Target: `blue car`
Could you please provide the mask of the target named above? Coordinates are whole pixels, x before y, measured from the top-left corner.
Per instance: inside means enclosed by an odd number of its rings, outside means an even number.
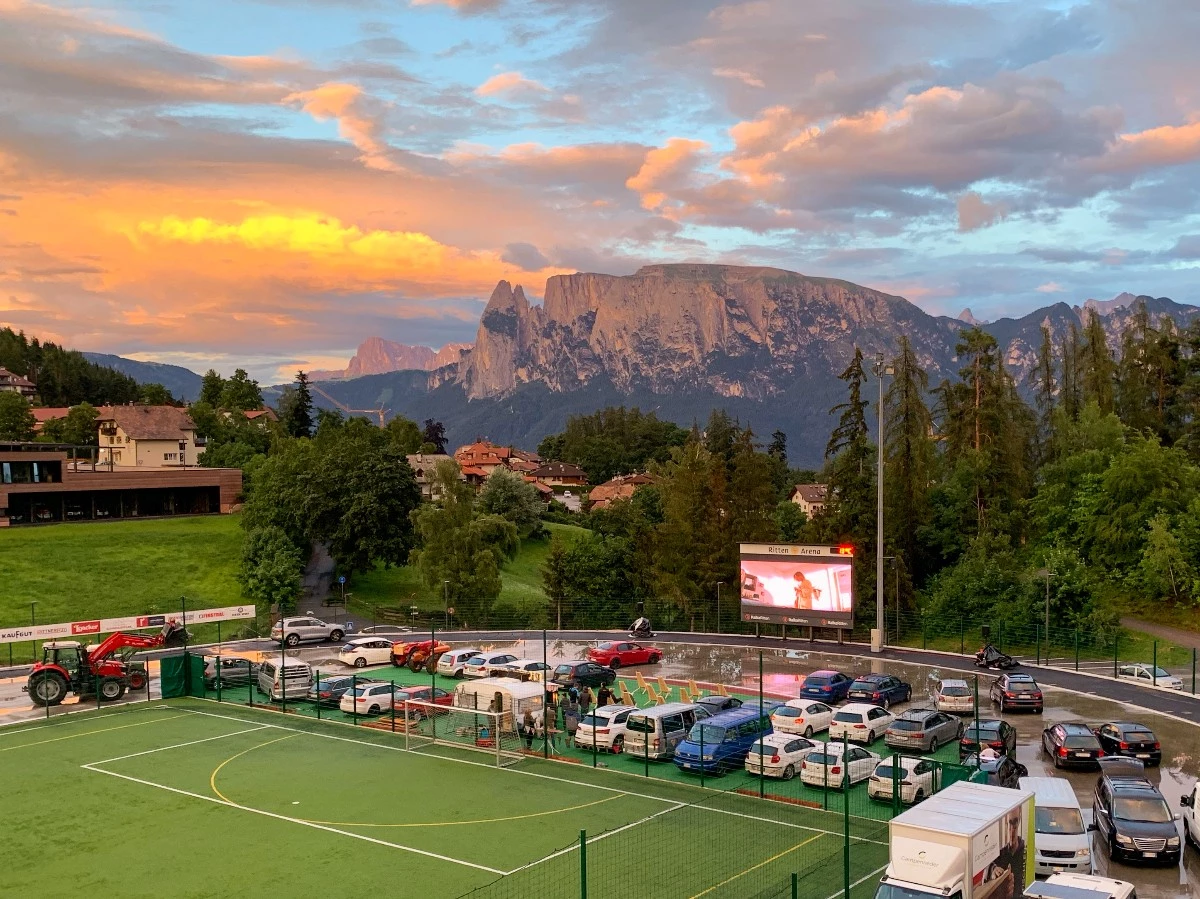
[[[773,732],[770,713],[776,704],[761,711],[756,704],[726,711],[696,723],[683,741],[677,745],[674,755],[674,762],[682,771],[696,773],[722,774],[728,771],[742,768],[749,752],[758,739]]]
[[[831,670],[818,670],[807,676],[799,692],[804,697],[819,699],[827,703],[846,700],[853,681],[850,677],[840,672]]]
[[[911,685],[892,675],[875,673],[861,676],[853,682],[848,692],[847,698],[852,701],[872,703],[887,708],[896,703],[910,701],[912,693]]]

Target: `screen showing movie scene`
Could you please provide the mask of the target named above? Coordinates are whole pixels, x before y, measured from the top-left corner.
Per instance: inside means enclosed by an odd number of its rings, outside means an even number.
[[[794,552],[785,556],[743,552],[740,565],[742,617],[744,621],[767,622],[823,627],[853,627],[853,606],[852,559],[844,555],[835,555],[837,548],[787,547]]]

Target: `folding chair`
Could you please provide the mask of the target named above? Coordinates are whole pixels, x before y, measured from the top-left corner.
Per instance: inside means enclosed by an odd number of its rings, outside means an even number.
[[[725,685],[723,684],[716,684],[716,693],[723,697],[729,697],[730,695]]]
[[[647,682],[646,687],[647,694],[651,702],[656,705],[660,705],[665,702],[664,698],[660,696],[652,684],[648,683]]]
[[[704,695],[704,691],[700,689],[696,681],[694,680],[689,680],[688,685],[691,693],[695,699],[699,699]]]
[[[669,700],[672,690],[672,686],[668,685],[664,677],[658,676],[656,679],[657,686],[659,691],[665,700]]]
[[[649,685],[640,671],[635,672],[635,677],[638,684],[638,688],[640,692],[646,692]]]
[[[639,705],[636,700],[624,682],[618,682],[619,687],[624,704],[635,706]]]
[[[686,703],[690,704],[695,701],[692,696],[687,687],[680,685],[679,688],[680,701]]]

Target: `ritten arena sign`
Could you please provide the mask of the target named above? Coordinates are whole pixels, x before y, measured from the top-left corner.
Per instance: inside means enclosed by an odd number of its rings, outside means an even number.
[[[763,622],[848,629],[853,627],[854,613],[853,564],[854,547],[845,545],[740,544],[740,588],[742,621]]]

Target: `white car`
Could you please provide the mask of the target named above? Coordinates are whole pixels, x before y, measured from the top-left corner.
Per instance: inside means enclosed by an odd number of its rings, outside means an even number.
[[[518,673],[523,679],[538,682],[543,682],[548,678],[547,672],[553,669],[548,664],[540,660],[522,659],[517,659],[493,670],[496,675],[503,675],[510,670]]]
[[[802,698],[790,700],[771,713],[773,731],[810,737],[815,733],[827,730],[833,718],[834,710],[826,704],[809,699]]]
[[[578,748],[591,751],[594,745],[597,750],[619,753],[623,750],[626,729],[626,722],[630,714],[638,711],[637,706],[623,705],[607,705],[598,708],[580,720],[575,735],[575,744]]]
[[[800,769],[805,758],[819,747],[823,749],[825,745],[803,737],[784,733],[773,733],[763,737],[752,746],[746,758],[745,769],[749,774],[758,774],[790,781]]]
[[[338,656],[339,661],[357,668],[363,668],[369,665],[387,664],[391,662],[393,644],[391,640],[380,637],[359,637],[348,642],[341,647]]]
[[[829,728],[829,739],[836,739],[862,743],[867,746],[883,735],[896,718],[893,714],[879,706],[863,703],[849,703],[836,710]]]
[[[493,669],[502,667],[518,659],[511,652],[489,652],[475,655],[466,661],[464,668],[464,676],[471,678],[481,678],[490,676]]]
[[[460,678],[464,677],[464,669],[467,662],[472,658],[482,653],[481,649],[473,648],[453,649],[440,656],[436,668],[436,674],[446,677]]]
[[[339,703],[340,710],[348,714],[353,713],[369,715],[392,710],[396,694],[402,693],[402,687],[390,682],[374,682],[358,685],[354,690],[345,692]]]
[[[975,701],[974,692],[966,680],[958,679],[945,679],[939,682],[934,698],[937,710],[945,713],[956,714],[972,714],[975,709]]]
[[[1121,665],[1116,673],[1118,679],[1135,681],[1145,685],[1154,685],[1174,690],[1184,690],[1184,681],[1161,668],[1146,664]]]
[[[812,786],[822,787],[827,786],[839,789],[870,778],[881,757],[865,749],[840,742],[831,742],[816,748],[802,761],[800,770],[802,782]]]
[[[890,802],[893,797],[895,771],[893,766],[898,762],[900,770],[900,801],[908,805],[919,802],[936,792],[939,786],[939,767],[937,763],[926,758],[903,756],[894,756],[881,760],[873,771],[868,783],[868,797]]]

